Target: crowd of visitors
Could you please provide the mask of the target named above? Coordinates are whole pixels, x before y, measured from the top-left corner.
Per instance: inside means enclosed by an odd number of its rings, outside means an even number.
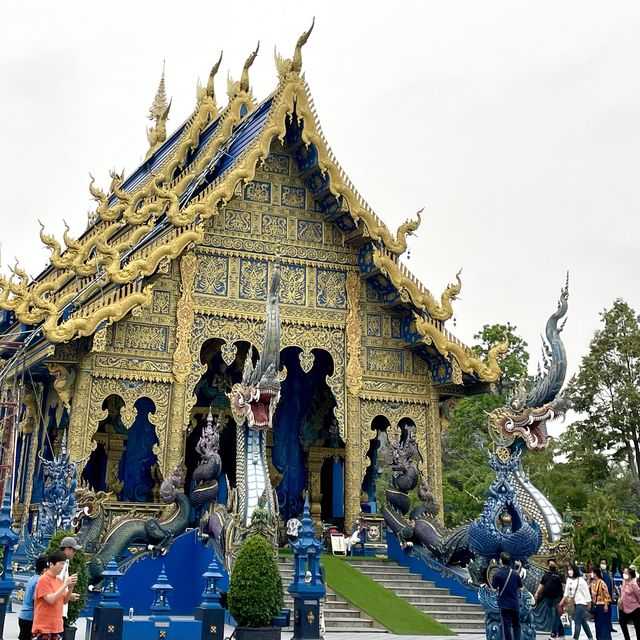
[[[582,571],[576,564],[568,564],[566,574],[560,573],[556,559],[550,558],[546,571],[532,596],[532,605],[541,609],[542,619],[548,619],[551,639],[564,638],[566,629],[573,621],[573,639],[578,640],[583,630],[588,640],[594,640],[589,622],[593,620],[596,640],[612,640],[611,634],[616,631],[612,625],[613,604],[617,604],[620,628],[625,640],[630,640],[629,626],[633,624],[636,640],[640,640],[640,589],[636,567],[632,565],[622,570],[622,584],[617,587],[608,568],[607,559],[601,559],[597,566],[589,562]],[[497,591],[502,625],[503,640],[521,640],[521,624],[519,610],[519,592],[523,591],[523,572],[517,562],[512,563],[509,554],[503,552],[500,556],[500,564],[492,579],[492,586]]]
[[[633,565],[622,570],[622,583],[619,589],[615,584],[605,559],[601,559],[597,566],[588,562],[582,571],[575,563],[567,566],[566,577],[558,572],[557,564],[552,558],[548,564],[548,571],[543,577],[534,595],[534,602],[540,603],[547,600],[552,610],[551,638],[564,637],[564,625],[559,616],[565,613],[573,623],[573,639],[578,640],[583,629],[588,640],[592,640],[592,634],[588,622],[593,618],[596,640],[612,640],[611,634],[617,630],[612,627],[612,615],[613,605],[617,604],[620,628],[625,640],[630,640],[629,626],[633,625],[636,636],[636,640],[640,640],[640,587],[638,583],[636,569]]]

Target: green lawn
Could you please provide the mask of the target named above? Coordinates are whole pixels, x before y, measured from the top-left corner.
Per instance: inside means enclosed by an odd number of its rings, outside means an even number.
[[[387,629],[396,634],[427,635],[455,635],[449,628],[423,613],[357,570],[342,558],[323,554],[321,561],[325,569],[325,578],[328,586]]]

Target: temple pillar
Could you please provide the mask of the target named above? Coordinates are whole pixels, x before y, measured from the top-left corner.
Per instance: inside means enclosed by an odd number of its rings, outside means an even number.
[[[427,416],[427,447],[428,451],[427,462],[427,472],[431,491],[439,507],[438,518],[444,524],[443,492],[442,481],[442,469],[441,430],[439,400],[439,394],[437,389],[431,385],[429,403],[426,408]]]
[[[171,395],[167,431],[166,446],[162,466],[164,476],[168,477],[175,467],[183,463],[184,454],[185,436],[190,417],[187,410],[187,381],[192,370],[191,337],[195,319],[195,308],[192,294],[197,266],[197,258],[192,250],[180,258],[180,282],[181,296],[177,303],[176,310],[176,346],[173,356],[172,374],[174,378],[171,388]]]
[[[360,398],[349,392],[347,396],[347,440],[345,448],[345,530],[349,531],[357,519],[361,510],[360,503],[363,468],[360,421]]]
[[[90,439],[89,413],[90,407],[90,395],[92,383],[92,356],[85,354],[79,358],[76,374],[74,395],[71,401],[72,405],[69,420],[69,432],[68,441],[70,460],[78,463],[78,476],[81,475],[88,456],[91,450]]]
[[[345,330],[347,360],[345,382],[346,390],[346,420],[345,431],[346,435],[345,456],[345,530],[349,531],[360,514],[360,500],[362,481],[364,472],[363,448],[361,428],[361,403],[359,395],[362,387],[363,374],[361,356],[363,330],[360,309],[360,300],[362,285],[359,272],[349,272],[346,279],[347,305],[348,311]]]

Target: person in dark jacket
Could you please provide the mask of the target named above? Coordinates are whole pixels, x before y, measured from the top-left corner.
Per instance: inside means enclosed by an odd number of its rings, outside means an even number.
[[[500,553],[500,561],[501,565],[494,575],[492,581],[492,587],[498,591],[498,603],[500,610],[502,625],[503,636],[504,640],[520,640],[521,636],[521,632],[519,608],[519,593],[524,588],[519,573],[510,567],[511,561],[510,553],[505,552]]]
[[[550,638],[564,637],[564,627],[560,619],[557,607],[563,596],[565,579],[558,571],[555,559],[548,559],[548,570],[543,576],[534,594],[536,606],[549,607],[551,625],[550,632]]]

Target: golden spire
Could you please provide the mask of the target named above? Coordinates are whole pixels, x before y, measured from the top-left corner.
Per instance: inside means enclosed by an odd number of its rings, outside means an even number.
[[[147,128],[147,135],[149,146],[145,159],[148,159],[159,147],[166,139],[167,135],[166,128],[166,123],[168,119],[168,114],[171,106],[171,102],[167,103],[165,87],[165,82],[164,61],[163,64],[163,70],[158,88],[148,118],[155,121],[155,126]]]
[[[166,111],[168,106],[165,85],[165,61],[163,61],[163,70],[157,91],[153,102],[150,108],[148,119],[157,121],[156,124]]]
[[[239,86],[239,90],[245,92],[249,92],[249,69],[252,65],[257,55],[259,50],[260,43],[259,40],[255,51],[250,54],[245,63],[242,73]]]

